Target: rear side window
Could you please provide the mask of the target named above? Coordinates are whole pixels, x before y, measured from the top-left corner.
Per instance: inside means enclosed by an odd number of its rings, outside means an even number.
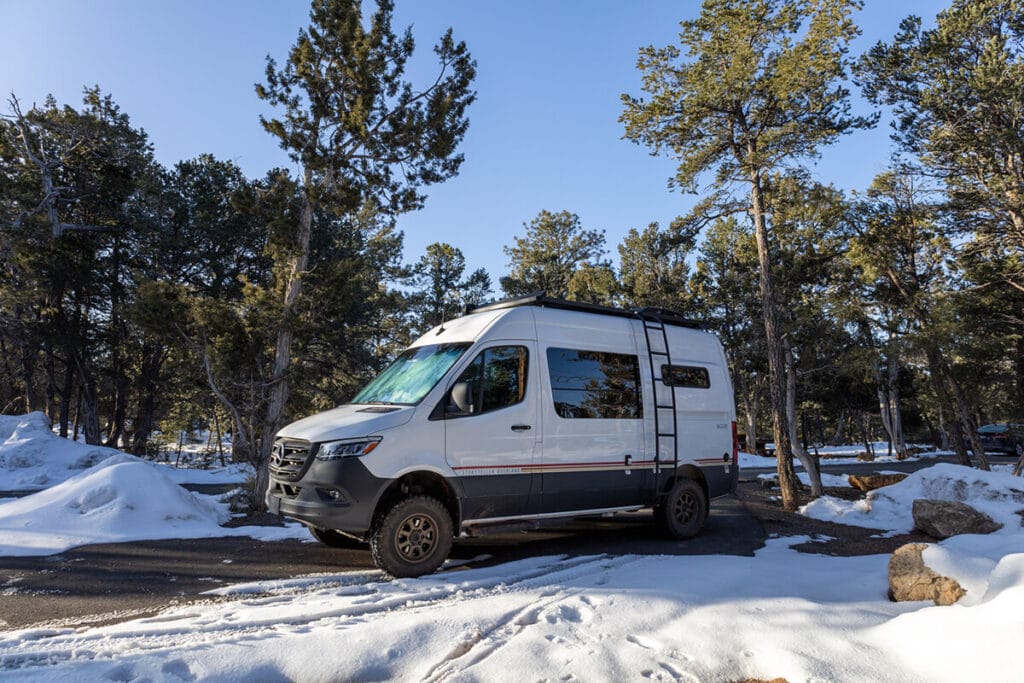
[[[547,358],[555,411],[561,418],[633,419],[642,418],[642,409],[639,388],[639,365],[637,357],[632,355],[560,348],[547,348]]]
[[[524,346],[501,346],[484,349],[462,373],[456,381],[468,383],[470,390],[469,394],[474,407],[474,415],[513,405],[523,400],[526,389],[528,353]]]
[[[661,373],[665,386],[696,388],[706,389],[710,388],[710,377],[707,369],[702,367],[679,365],[661,365]]]

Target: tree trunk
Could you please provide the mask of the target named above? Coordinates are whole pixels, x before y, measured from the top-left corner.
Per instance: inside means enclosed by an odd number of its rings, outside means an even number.
[[[816,498],[824,495],[824,490],[817,461],[807,452],[803,443],[797,439],[796,390],[796,373],[794,360],[791,347],[787,339],[784,343],[784,348],[786,368],[786,401],[788,429],[794,453],[802,464],[809,477],[811,493]]]
[[[74,383],[75,373],[65,357],[64,366],[64,373],[59,412],[59,433],[62,438],[67,438],[69,427],[71,408],[71,403],[74,392]]]
[[[1021,334],[1016,341],[1015,350],[1014,372],[1015,378],[1015,388],[1014,417],[1019,422],[1024,421],[1024,330],[1021,330]],[[1024,320],[1024,309],[1020,315]]]
[[[253,463],[256,467],[255,494],[256,500],[262,501],[264,493],[269,483],[269,474],[267,467],[276,434],[281,425],[288,396],[288,373],[293,335],[292,318],[301,293],[304,276],[308,265],[313,207],[313,172],[307,167],[304,177],[300,218],[292,253],[288,262],[284,297],[276,348],[268,403],[259,442],[258,459]]]
[[[146,453],[147,444],[154,427],[155,420],[156,394],[165,355],[165,349],[164,345],[145,344],[143,348],[143,357],[137,384],[139,396],[139,400],[135,418],[133,422],[133,431],[131,443],[131,453],[141,456]]]
[[[974,432],[977,439],[976,430],[971,429],[969,425],[970,421],[969,410],[965,414],[961,412],[955,397],[951,397],[953,390],[957,385],[948,368],[939,350],[933,346],[929,346],[926,350],[926,356],[928,361],[932,385],[940,404],[940,408],[944,413],[943,417],[948,416],[952,418],[948,423],[951,433],[954,449],[961,465],[972,466],[960,427]],[[981,459],[986,457],[981,449]],[[986,458],[984,469],[988,469]],[[967,423],[962,422],[966,415]],[[979,451],[974,450],[976,458]]]
[[[865,461],[873,461],[875,457],[874,449],[870,439],[870,415],[866,412],[862,410],[859,414],[860,431],[863,444],[865,448]]]
[[[757,439],[756,420],[759,407],[759,399],[756,385],[756,381],[752,382],[744,373],[740,373],[741,393],[744,410],[746,441],[746,450],[750,453],[757,453]]]
[[[220,466],[225,468],[226,464],[224,454],[222,439],[222,431],[218,411],[214,408],[214,424],[217,435],[216,440]]]
[[[759,287],[761,296],[769,370],[769,396],[778,475],[783,508],[788,511],[794,511],[798,506],[798,483],[793,466],[793,455],[786,411],[785,367],[780,316],[775,296],[761,176],[759,172],[753,171],[750,178],[752,207],[759,264]]]
[[[79,350],[75,350],[75,360],[78,371],[80,386],[79,398],[81,406],[80,411],[83,418],[84,435],[86,443],[90,445],[101,445],[102,441],[99,419],[98,401],[94,381],[81,356]]]
[[[847,417],[847,412],[845,408],[842,408],[837,423],[836,429],[832,437],[826,442],[833,447],[841,444],[845,434],[845,429]]]

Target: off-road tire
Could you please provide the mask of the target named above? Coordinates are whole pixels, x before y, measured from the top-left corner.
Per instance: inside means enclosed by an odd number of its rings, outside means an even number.
[[[377,567],[394,578],[416,577],[431,573],[438,569],[448,556],[453,542],[453,524],[450,514],[441,502],[429,496],[415,496],[400,501],[384,514],[376,525],[370,537],[371,554]]]
[[[708,507],[706,495],[701,485],[692,479],[680,478],[675,483],[662,502],[654,508],[655,525],[662,534],[673,539],[688,539],[698,534],[706,521]]]
[[[322,529],[314,527],[308,527],[311,534],[318,541],[330,547],[337,548],[349,549],[365,547],[365,543],[355,538],[331,529]]]

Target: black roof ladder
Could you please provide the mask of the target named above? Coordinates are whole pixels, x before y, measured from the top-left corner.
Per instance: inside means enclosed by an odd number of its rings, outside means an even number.
[[[656,499],[661,493],[663,470],[671,464],[671,472],[674,473],[678,464],[678,430],[675,388],[666,382],[662,371],[672,364],[666,324],[659,309],[646,308],[635,310],[643,325],[653,390],[655,446],[654,491]]]

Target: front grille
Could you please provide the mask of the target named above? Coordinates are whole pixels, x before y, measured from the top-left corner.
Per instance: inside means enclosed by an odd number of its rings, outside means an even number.
[[[285,440],[280,440],[275,443],[269,465],[270,473],[276,478],[286,480],[297,480],[303,472],[311,455],[311,444],[305,441]]]

